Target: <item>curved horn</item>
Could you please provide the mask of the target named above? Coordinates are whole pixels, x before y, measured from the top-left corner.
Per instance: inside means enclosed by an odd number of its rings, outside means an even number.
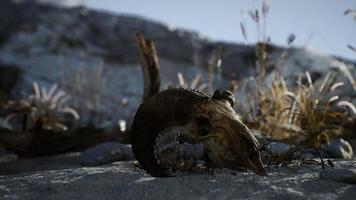
[[[158,60],[158,58],[155,46],[152,40],[146,39],[144,37],[140,32],[136,32],[136,39],[139,50],[140,60],[142,68],[144,83],[144,87],[143,100],[144,100],[150,97],[159,92],[161,79],[160,81],[160,68]]]
[[[182,89],[168,89],[153,96],[144,101],[140,106],[137,111],[133,121],[131,137],[131,142],[134,155],[144,169],[153,176],[170,176],[169,170],[164,166],[158,163],[154,156],[154,148],[155,140],[159,132],[168,127],[175,126],[180,126],[188,123],[191,119],[191,115],[192,109],[195,104],[203,101],[209,99],[209,97],[203,93],[198,91]]]

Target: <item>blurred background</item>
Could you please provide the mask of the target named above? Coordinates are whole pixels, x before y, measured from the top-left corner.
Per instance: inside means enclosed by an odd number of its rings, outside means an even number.
[[[346,0],[305,0],[295,1],[273,0],[268,1],[256,0],[233,1],[201,0],[184,1],[162,0],[148,1],[96,0],[0,0],[0,126],[15,132],[37,134],[37,130],[55,131],[60,133],[89,127],[95,137],[79,149],[117,137],[118,132],[126,134],[123,142],[128,142],[131,123],[138,107],[142,101],[143,89],[143,76],[134,33],[138,31],[154,42],[160,65],[161,90],[179,87],[200,90],[210,95],[218,88],[230,89],[237,99],[234,109],[239,112],[248,126],[266,136],[281,140],[296,141],[313,146],[319,147],[323,141],[331,141],[342,136],[351,140],[356,137],[352,132],[355,126],[356,81],[356,47],[356,1]],[[96,140],[97,129],[109,131],[104,139]],[[60,146],[63,142],[57,142],[50,153],[58,153],[54,147],[59,144],[61,151],[71,151],[76,146],[67,149]],[[15,145],[15,152],[20,154],[24,152]]]
[[[120,0],[63,0],[62,3],[67,6],[84,5],[94,9],[99,9],[109,11],[115,13],[124,13],[133,15],[137,15],[167,24],[173,28],[177,27],[199,32],[203,36],[216,40],[244,43],[245,41],[240,31],[240,22],[249,20],[247,10],[252,10],[260,7],[261,1],[257,0],[239,1],[226,1],[223,3],[217,0],[206,1],[202,0],[186,1],[162,0],[153,1],[145,0],[134,0],[130,1]],[[271,7],[268,18],[267,34],[271,37],[272,42],[279,45],[285,45],[285,36],[293,32],[298,38],[295,42],[296,46],[311,48],[322,52],[336,55],[351,59],[355,59],[353,52],[349,51],[345,44],[356,44],[356,27],[352,17],[345,17],[344,13],[347,8],[356,8],[356,1],[348,0],[316,0],[310,1],[306,0],[294,1],[270,0]],[[255,41],[257,35],[254,25],[250,23],[246,25],[251,35],[251,42]],[[44,2],[55,2],[59,3],[62,1],[41,0]]]

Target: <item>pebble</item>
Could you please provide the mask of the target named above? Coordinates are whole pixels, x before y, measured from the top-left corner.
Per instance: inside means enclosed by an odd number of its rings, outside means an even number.
[[[18,160],[18,155],[12,152],[7,151],[6,149],[0,146],[0,163],[9,162],[13,161]]]
[[[352,147],[349,142],[341,138],[340,138],[333,140],[331,143],[327,144],[323,144],[320,149],[320,153],[323,158],[327,158],[348,159],[352,159],[353,155],[353,151]],[[279,142],[271,142],[267,144],[262,148],[263,153],[269,155],[282,155],[288,152],[293,146],[285,143]],[[318,158],[319,156],[317,152],[313,149],[305,149],[303,150],[294,154],[294,159],[309,159]]]
[[[84,166],[96,166],[110,163],[118,161],[129,160],[133,160],[134,156],[131,149],[131,145],[118,143],[116,142],[106,142],[97,145],[93,147],[89,148],[81,153],[80,158],[81,164]]]
[[[277,142],[270,142],[264,146],[262,150],[274,155],[282,155],[286,153],[291,149],[291,145],[285,143]]]
[[[10,129],[11,131],[12,127],[11,124],[8,122],[9,121],[3,118],[0,118],[0,126],[1,128]]]
[[[321,179],[339,182],[347,183],[352,184],[356,184],[356,169],[328,169],[321,171],[319,174]]]
[[[0,163],[10,162],[18,160],[18,155],[13,153],[10,154],[0,155]]]
[[[320,149],[320,151],[323,157],[333,158],[346,159],[352,159],[353,155],[353,150],[349,142],[341,138],[340,138],[333,140],[331,143],[322,145]]]

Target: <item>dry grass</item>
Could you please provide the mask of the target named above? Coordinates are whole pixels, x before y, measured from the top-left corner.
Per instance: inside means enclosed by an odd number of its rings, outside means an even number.
[[[288,51],[292,46],[296,37],[293,33],[287,37],[287,47],[281,54],[274,64],[275,68],[271,75],[272,79],[268,86],[266,83],[266,69],[268,58],[268,53],[266,49],[266,45],[269,40],[265,37],[266,33],[266,18],[269,6],[264,0],[260,11],[256,9],[248,12],[252,20],[256,25],[257,29],[256,60],[256,77],[244,83],[240,84],[236,82],[232,83],[233,88],[237,89],[237,85],[243,85],[239,88],[244,95],[244,99],[239,104],[238,110],[242,111],[242,115],[251,128],[257,129],[269,136],[273,138],[283,140],[293,143],[306,145],[318,148],[320,144],[329,142],[332,138],[339,137],[343,134],[343,123],[356,114],[355,106],[350,101],[340,101],[341,97],[331,94],[345,83],[340,82],[336,82],[336,77],[331,77],[329,73],[322,82],[314,83],[309,73],[305,74],[306,83],[302,83],[302,78],[300,78],[295,88],[290,89],[280,74],[285,60],[287,59]],[[348,67],[335,62],[335,66],[339,66],[340,70],[348,79],[355,89],[355,81]],[[241,22],[241,30],[244,40],[248,40],[247,32],[245,24]],[[263,30],[262,37],[260,32],[261,28]],[[343,107],[348,109],[341,109]]]
[[[178,83],[179,84],[165,86],[162,88],[173,88],[171,87],[185,88],[199,90],[205,92],[209,94],[213,94],[214,92],[214,80],[217,76],[221,76],[222,70],[221,63],[222,65],[221,52],[221,48],[219,47],[212,51],[207,63],[207,77],[205,77],[200,73],[195,74],[191,81],[184,77],[184,76],[181,72],[177,73]]]
[[[35,128],[40,129],[66,130],[67,126],[64,122],[64,115],[67,114],[71,116],[73,120],[79,120],[79,115],[77,111],[67,105],[68,101],[70,100],[70,96],[66,94],[63,90],[58,89],[56,84],[49,89],[48,90],[44,87],[40,87],[35,81],[33,84],[34,93],[30,95],[24,99],[13,101],[9,101],[5,107],[10,113],[7,117],[9,121],[12,118],[21,118],[23,131]]]
[[[178,80],[178,84],[177,87],[180,88],[196,89],[197,90],[203,91],[207,90],[208,86],[208,83],[204,82],[204,80],[202,80],[202,75],[200,74],[196,74],[192,80],[190,81],[185,78],[183,74],[179,72],[177,75]]]
[[[330,78],[329,74],[325,77],[324,81],[318,84],[313,84],[309,73],[306,72],[307,83],[304,84],[298,80],[298,87],[293,91],[289,91],[282,78],[274,78],[270,88],[260,94],[257,100],[260,111],[260,114],[255,119],[255,123],[260,130],[274,138],[292,141],[295,143],[300,143],[318,148],[320,144],[329,142],[331,139],[342,135],[343,131],[343,122],[347,120],[351,113],[356,114],[354,105],[347,101],[339,101],[340,96],[332,96],[332,92],[344,84],[341,82],[336,82],[334,78]],[[340,106],[346,106],[349,110],[340,109]]]
[[[263,0],[261,9],[251,10],[247,12],[256,27],[257,36],[255,52],[256,58],[256,76],[239,82],[235,80],[231,80],[230,89],[235,94],[241,91],[243,98],[240,95],[237,99],[237,109],[242,115],[246,123],[252,128],[259,130],[263,133],[275,139],[283,140],[291,143],[310,146],[314,148],[319,148],[322,143],[327,143],[337,137],[342,137],[344,131],[344,123],[353,119],[356,114],[356,107],[349,101],[342,100],[342,97],[332,95],[346,83],[341,82],[337,82],[337,76],[329,74],[321,81],[314,83],[309,73],[307,71],[304,76],[299,78],[296,86],[291,87],[287,85],[284,77],[280,75],[289,50],[293,45],[296,38],[295,34],[290,34],[287,38],[285,49],[277,59],[272,61],[268,59],[267,45],[270,41],[266,33],[267,16],[269,9],[269,4]],[[213,87],[212,77],[214,76],[214,70],[217,63],[221,64],[221,60],[213,58],[220,58],[219,54],[215,53],[209,63],[215,63],[207,68],[210,76],[207,84],[209,85],[208,90],[211,91]],[[331,64],[337,66],[341,73],[345,75],[355,90],[355,80],[347,66],[340,62]],[[182,74],[179,74],[179,86],[194,89],[198,89],[194,83],[189,86],[184,79]],[[246,27],[244,20],[240,25],[242,35],[247,44],[249,39]],[[268,84],[266,80],[266,70],[267,66],[275,66],[271,74],[272,80]],[[350,44],[349,49],[355,50]]]
[[[98,65],[92,68],[84,65],[79,65],[77,69],[72,74],[68,73],[66,75],[63,71],[61,79],[62,79],[61,84],[66,91],[73,97],[72,101],[75,108],[77,108],[79,113],[85,113],[85,119],[82,120],[90,119],[90,122],[94,124],[98,123],[102,121],[102,115],[100,114],[103,106],[102,97],[103,77],[105,66],[103,63],[99,63]],[[64,72],[64,65],[63,67],[62,67]]]
[[[348,8],[348,9],[344,11],[344,15],[348,15],[353,17],[355,21],[356,19],[356,10],[351,8]]]
[[[253,118],[253,124],[256,124],[255,127],[268,135],[277,139],[284,139],[290,137],[289,134],[285,133],[284,128],[286,124],[290,124],[290,120],[289,115],[287,108],[291,106],[288,101],[285,101],[285,94],[288,94],[289,92],[288,88],[283,78],[274,74],[271,85],[266,89],[260,88],[258,93],[255,98],[248,98],[251,99],[255,99],[256,103],[252,105],[257,107],[252,109],[258,110],[257,114]],[[254,96],[254,94],[245,94],[248,95]]]
[[[343,123],[349,120],[350,116],[356,113],[355,105],[348,101],[340,101],[341,97],[332,95],[333,92],[344,85],[346,83],[340,82],[336,82],[337,76],[331,77],[329,73],[322,82],[314,84],[309,73],[305,74],[306,83],[302,83],[302,78],[297,82],[297,86],[293,90],[289,89],[283,77],[279,75],[279,70],[275,70],[272,74],[272,79],[269,86],[265,85],[264,76],[265,78],[264,70],[257,67],[257,77],[253,80],[255,83],[254,90],[258,92],[253,92],[249,89],[245,90],[245,103],[242,103],[248,108],[239,108],[247,113],[252,113],[256,114],[252,118],[245,115],[245,119],[253,128],[257,129],[273,138],[301,144],[319,148],[322,143],[327,143],[333,138],[342,136],[343,132]],[[350,72],[340,69],[350,82],[354,87],[354,80]],[[262,59],[256,63],[260,68],[266,66],[265,60]],[[348,109],[339,109],[343,107]]]

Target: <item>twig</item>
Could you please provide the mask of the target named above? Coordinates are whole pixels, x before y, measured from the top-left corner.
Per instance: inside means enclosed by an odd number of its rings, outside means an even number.
[[[293,154],[299,151],[302,151],[308,149],[312,149],[316,151],[321,161],[321,166],[324,170],[326,167],[326,165],[321,155],[319,150],[317,148],[313,147],[301,146],[303,147],[297,147],[292,149],[282,156],[282,159],[276,162],[276,165],[278,165],[285,162],[290,162],[293,158]]]

